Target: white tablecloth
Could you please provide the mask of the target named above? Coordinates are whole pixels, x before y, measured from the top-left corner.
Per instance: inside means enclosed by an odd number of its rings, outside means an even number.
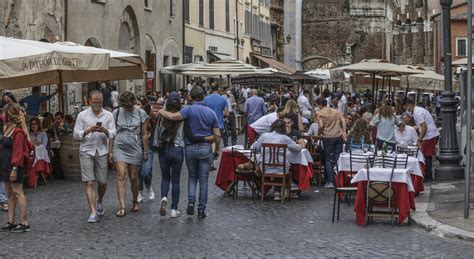
[[[418,176],[423,177],[423,175],[421,167],[419,163],[421,162],[420,160],[420,156],[417,157],[419,158],[409,157],[408,156],[407,169],[410,174],[412,174]],[[339,158],[337,163],[339,172],[340,171],[350,171],[350,154],[348,153],[342,153]],[[364,168],[366,164],[362,163],[353,163],[352,167],[353,171],[358,171]],[[405,155],[398,154],[398,159],[404,159]],[[422,157],[423,156],[420,151],[419,153]],[[375,159],[377,159],[382,157],[378,157]]]
[[[407,169],[395,169],[393,177],[392,182],[404,183],[407,184],[408,190],[410,192],[414,192],[414,187],[411,179],[410,174]],[[373,181],[389,182],[392,169],[388,168],[370,168],[370,180]],[[362,181],[368,181],[367,174],[367,169],[360,169],[351,181],[351,185],[352,184]]]
[[[301,152],[297,153],[293,153],[287,150],[287,161],[291,164],[297,164],[307,166],[309,162],[310,163],[313,163],[313,159],[308,149],[302,149]],[[238,150],[238,152],[244,155],[248,158],[250,159],[250,153],[248,150],[247,152],[243,150]],[[261,154],[257,154],[257,162],[261,162],[262,158]],[[243,149],[243,146],[234,146],[234,148],[241,149]],[[222,150],[231,150],[231,147],[227,147]]]

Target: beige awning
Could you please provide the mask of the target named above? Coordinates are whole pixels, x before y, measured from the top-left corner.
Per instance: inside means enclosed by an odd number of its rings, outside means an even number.
[[[342,70],[348,72],[357,72],[369,74],[374,75],[378,75],[384,77],[395,77],[403,75],[417,74],[421,73],[413,69],[403,67],[389,62],[385,60],[377,59],[372,59],[368,60],[364,60],[358,63],[353,64],[343,67],[335,68],[335,70]]]
[[[2,37],[0,37],[0,90],[13,89],[52,84],[66,83],[71,82],[83,82],[103,80],[115,80],[138,79],[143,78],[146,67],[140,57],[134,54],[79,45],[71,42],[63,42],[51,43]]]
[[[267,64],[268,66],[278,70],[283,73],[288,74],[295,74],[296,72],[296,70],[295,69],[272,58],[269,58],[254,54],[252,56]]]

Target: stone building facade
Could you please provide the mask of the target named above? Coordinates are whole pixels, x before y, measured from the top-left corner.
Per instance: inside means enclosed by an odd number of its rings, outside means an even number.
[[[53,42],[64,39],[65,27],[64,23],[65,17],[64,1],[42,0],[29,1],[25,0],[5,0],[0,2],[0,36],[4,36],[25,39],[49,42]],[[18,99],[31,94],[31,88],[12,90]],[[44,107],[42,108],[54,111],[57,110],[57,101],[55,97],[50,103],[50,107]],[[56,86],[42,86],[42,93],[55,92]]]
[[[141,80],[119,81],[110,83],[118,86],[120,90],[132,90],[140,94],[144,94],[146,90],[173,90],[183,87],[181,78],[160,75],[159,70],[165,66],[183,63],[183,1],[179,0],[46,0],[5,0],[0,2],[0,35],[18,38],[51,42],[60,41],[69,41],[84,45],[123,51],[134,53],[140,55],[148,67],[147,80]],[[97,87],[97,83],[87,84],[68,84],[66,96],[69,111],[82,103],[90,90]],[[31,88],[15,90],[15,94],[20,98],[31,93]],[[55,86],[42,86],[43,95],[55,91]],[[56,105],[57,101],[53,100],[47,110],[57,111]]]
[[[391,26],[393,19],[393,11],[397,5],[397,1],[371,0],[373,1],[355,0],[351,1],[345,0],[304,0],[302,10],[302,58],[301,62],[306,70],[319,67],[329,67],[357,62],[363,59],[378,58],[390,59],[392,42],[391,33]]]

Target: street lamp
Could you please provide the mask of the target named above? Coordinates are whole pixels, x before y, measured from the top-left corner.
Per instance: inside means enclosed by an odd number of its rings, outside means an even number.
[[[289,33],[286,37],[286,44],[290,44],[291,39],[291,35]]]
[[[464,174],[464,170],[459,163],[461,161],[462,157],[459,152],[459,148],[456,131],[456,121],[457,103],[452,87],[452,80],[451,33],[451,24],[450,11],[453,0],[439,0],[442,7],[443,54],[445,85],[445,92],[442,93],[441,109],[442,127],[439,146],[440,148],[439,153],[437,158],[439,162],[439,167],[435,169],[435,174],[436,180],[443,181],[447,180],[462,179]]]

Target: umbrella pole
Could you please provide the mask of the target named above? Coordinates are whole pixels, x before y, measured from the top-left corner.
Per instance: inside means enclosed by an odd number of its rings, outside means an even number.
[[[408,97],[408,93],[410,85],[409,84],[409,80],[407,75],[407,84],[406,93],[406,97]]]
[[[382,77],[382,84],[381,89],[383,93],[384,91],[385,81],[385,77]],[[378,100],[382,100],[382,98],[381,99],[379,95],[378,98],[379,96]],[[383,97],[385,96],[381,96]]]
[[[392,101],[392,96],[391,92],[392,94],[391,89],[391,77],[389,77],[388,80],[389,80],[388,83],[389,81],[388,90],[390,104]]]
[[[57,72],[59,73],[59,77],[58,92],[59,106],[59,110],[62,112],[64,112],[64,99],[63,84],[62,71],[60,70]]]
[[[373,82],[372,87],[372,104],[375,104],[375,87],[376,81],[375,76],[376,75],[372,74],[372,82],[373,80],[372,84]]]

